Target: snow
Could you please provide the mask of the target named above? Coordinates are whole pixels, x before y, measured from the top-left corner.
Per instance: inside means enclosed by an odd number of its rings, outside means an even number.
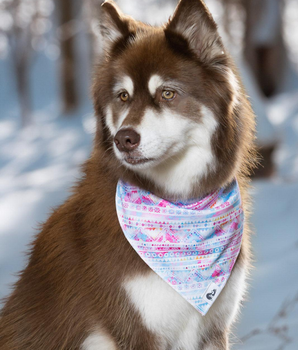
[[[8,293],[8,283],[14,282],[15,277],[11,275],[21,269],[25,263],[25,257],[24,253],[27,249],[27,245],[32,239],[40,222],[45,221],[52,208],[63,202],[67,197],[71,186],[80,176],[80,165],[90,155],[91,143],[92,139],[90,134],[92,123],[92,114],[87,114],[84,118],[74,117],[70,121],[66,119],[53,119],[51,114],[44,114],[44,118],[39,112],[35,116],[35,125],[23,130],[18,130],[16,122],[7,120],[0,120],[1,137],[0,142],[0,164],[1,168],[0,189],[0,298]],[[88,128],[84,129],[84,124],[89,124]]]
[[[298,191],[298,182],[289,183],[273,181],[257,181],[253,183],[252,197],[254,201],[254,213],[252,217],[252,222],[255,229],[255,233],[252,238],[252,243],[255,261],[250,283],[249,297],[244,306],[240,323],[239,322],[237,329],[239,339],[254,329],[266,330],[269,323],[278,311],[285,300],[290,300],[298,296],[298,210],[298,203],[296,199]],[[252,338],[243,345],[238,344],[237,349],[252,349],[256,350],[267,349],[277,350],[282,341],[275,335],[267,332]],[[281,318],[280,323],[289,327],[288,334],[294,339],[285,349],[297,349],[298,337],[296,330],[298,326],[298,298],[286,318]]]

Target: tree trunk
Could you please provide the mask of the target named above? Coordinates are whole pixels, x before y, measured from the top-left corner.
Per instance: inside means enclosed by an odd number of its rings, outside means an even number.
[[[75,40],[75,34],[72,30],[72,23],[75,24],[74,20],[75,18],[75,2],[72,0],[57,0],[56,2],[58,10],[59,22],[61,33],[60,39],[61,45],[61,84],[63,108],[63,112],[66,113],[72,112],[79,104],[76,78],[77,72],[76,63]]]
[[[282,33],[282,28],[283,0],[242,0],[246,13],[246,27],[244,49],[244,55],[259,85],[261,90],[266,97],[270,97],[276,93],[281,85],[287,58],[285,46]]]
[[[13,73],[15,77],[17,94],[18,98],[19,106],[20,110],[21,122],[22,127],[28,126],[31,122],[31,115],[32,111],[31,104],[30,81],[30,69],[32,56],[31,39],[30,33],[28,29],[18,32],[18,28],[13,28],[15,29],[12,36],[10,38],[10,42],[12,49],[12,59],[11,61],[12,65]]]
[[[23,60],[17,64],[15,68],[16,74],[17,90],[20,108],[21,115],[21,119],[22,127],[28,126],[31,121],[31,110],[32,112],[31,105],[30,91],[29,78],[29,72],[28,61]]]

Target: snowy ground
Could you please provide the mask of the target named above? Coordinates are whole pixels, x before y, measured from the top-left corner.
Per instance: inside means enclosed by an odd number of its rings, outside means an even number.
[[[252,240],[255,257],[255,268],[252,274],[251,284],[248,300],[245,305],[241,319],[238,325],[236,334],[240,337],[249,336],[251,332],[255,330],[255,335],[245,341],[243,345],[234,346],[238,349],[270,350],[285,349],[297,349],[298,343],[298,268],[298,204],[297,200],[298,182],[288,184],[276,181],[258,181],[253,184],[254,188],[252,192],[254,201],[254,212],[252,220],[256,232]],[[288,339],[289,344],[285,343]],[[279,314],[280,310],[284,311]]]
[[[36,231],[38,224],[46,219],[52,207],[62,203],[68,195],[68,189],[80,175],[80,164],[88,157],[91,147],[91,136],[85,132],[84,125],[81,118],[74,118],[71,123],[67,120],[47,119],[48,114],[37,113],[35,117],[38,123],[30,128],[17,132],[14,122],[7,120],[0,120],[0,162],[1,166],[0,189],[0,298],[8,293],[8,284],[16,279],[10,274],[17,272],[24,264],[24,252]]]

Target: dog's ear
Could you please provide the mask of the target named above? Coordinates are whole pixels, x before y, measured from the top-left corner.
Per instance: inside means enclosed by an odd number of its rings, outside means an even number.
[[[112,45],[120,39],[129,35],[129,28],[127,20],[118,7],[112,0],[106,0],[102,5],[100,16],[100,25],[101,33],[103,41],[103,46],[105,51],[109,51]]]
[[[191,50],[200,58],[202,62],[210,63],[218,61],[218,58],[224,54],[224,48],[220,37],[217,30],[217,26],[210,13],[203,1],[199,0],[180,0],[180,1],[172,17],[166,25],[165,32],[166,36],[170,38],[173,33],[181,36],[186,39]]]

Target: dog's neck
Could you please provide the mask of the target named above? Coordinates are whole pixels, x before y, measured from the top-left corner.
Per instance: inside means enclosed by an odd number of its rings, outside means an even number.
[[[137,186],[150,192],[161,198],[171,201],[187,201],[193,198],[204,197],[214,191],[215,191],[229,183],[236,177],[236,171],[224,173],[224,169],[218,169],[215,164],[207,163],[200,166],[195,166],[195,164],[200,164],[196,159],[196,153],[190,149],[186,155],[177,154],[178,161],[173,157],[166,163],[164,168],[154,168],[138,173],[131,170],[122,165],[116,160],[111,148],[106,149],[102,143],[100,148],[97,143],[98,150],[94,149],[93,157],[96,164],[100,166],[104,171],[109,173],[110,180],[116,183],[120,179],[133,185]],[[193,164],[190,168],[187,164]]]
[[[168,187],[166,179],[163,186],[162,181],[156,182],[153,181],[147,177],[138,175],[129,170],[124,170],[119,178],[124,181],[136,186],[140,188],[148,191],[159,197],[171,202],[182,201],[186,201],[190,200],[194,198],[201,198],[206,196],[210,193],[217,190],[224,186],[220,183],[218,186],[214,185],[205,178],[201,179],[201,181],[194,182],[186,184],[187,178],[181,180],[181,182],[178,181],[175,183],[172,178],[172,183]]]

